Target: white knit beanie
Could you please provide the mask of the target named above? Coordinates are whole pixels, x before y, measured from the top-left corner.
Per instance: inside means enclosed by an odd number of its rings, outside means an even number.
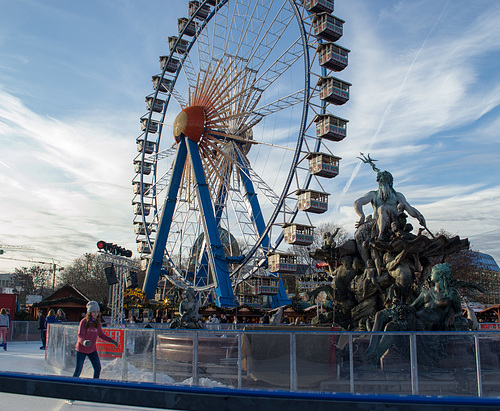
[[[86,306],[87,308],[87,312],[89,313],[93,311],[100,311],[100,309],[99,304],[95,301],[89,301]]]

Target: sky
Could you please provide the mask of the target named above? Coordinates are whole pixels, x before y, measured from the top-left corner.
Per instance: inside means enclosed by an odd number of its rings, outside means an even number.
[[[140,135],[139,119],[145,112],[144,97],[151,93],[151,76],[158,73],[158,56],[168,52],[167,37],[177,33],[176,18],[187,15],[187,2],[156,0],[145,2],[126,0],[89,1],[63,0],[0,0],[0,220],[0,244],[6,251],[0,259],[0,273],[10,272],[16,267],[33,265],[19,260],[54,262],[63,267],[86,253],[97,251],[96,242],[103,239],[136,251],[132,207],[133,160],[137,154],[135,139]],[[496,0],[406,0],[336,0],[334,14],[345,20],[344,35],[339,44],[349,49],[349,67],[338,76],[352,84],[350,100],[338,113],[349,121],[347,138],[335,145],[335,154],[342,157],[340,175],[326,183],[331,208],[314,223],[333,221],[352,233],[357,219],[352,202],[376,187],[375,172],[357,159],[361,151],[378,160],[377,167],[393,173],[395,189],[424,214],[430,231],[444,230],[470,240],[471,248],[491,255],[500,263],[500,228],[496,219],[500,212],[500,138],[500,3]]]

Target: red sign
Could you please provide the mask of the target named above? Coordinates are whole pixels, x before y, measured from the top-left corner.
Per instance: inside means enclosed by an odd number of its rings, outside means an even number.
[[[479,328],[482,330],[495,330],[500,329],[500,323],[479,323]]]
[[[96,345],[100,356],[103,357],[120,357],[124,351],[124,329],[115,329],[105,328],[103,330],[106,335],[114,339],[118,344],[115,348],[115,345],[109,342],[102,340],[99,338]]]
[[[10,320],[13,321],[16,310],[16,294],[2,294],[4,293],[0,294],[0,309],[5,308],[10,310]]]

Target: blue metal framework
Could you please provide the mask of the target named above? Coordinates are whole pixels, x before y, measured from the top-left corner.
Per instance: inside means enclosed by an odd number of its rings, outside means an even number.
[[[172,221],[183,170],[186,165],[186,161],[188,154],[194,173],[198,201],[202,211],[202,218],[207,245],[205,252],[210,262],[210,266],[216,279],[215,293],[217,305],[221,307],[234,307],[234,297],[230,280],[227,262],[219,235],[216,219],[197,144],[192,140],[182,135],[179,140],[177,153],[161,219],[156,240],[154,244],[153,253],[151,261],[144,284],[144,290],[149,297],[154,296],[161,273],[164,253]]]

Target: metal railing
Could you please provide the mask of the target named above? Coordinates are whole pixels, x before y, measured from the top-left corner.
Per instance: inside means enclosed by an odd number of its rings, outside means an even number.
[[[11,321],[8,333],[8,341],[19,342],[40,341],[40,330],[38,330],[38,321]]]

